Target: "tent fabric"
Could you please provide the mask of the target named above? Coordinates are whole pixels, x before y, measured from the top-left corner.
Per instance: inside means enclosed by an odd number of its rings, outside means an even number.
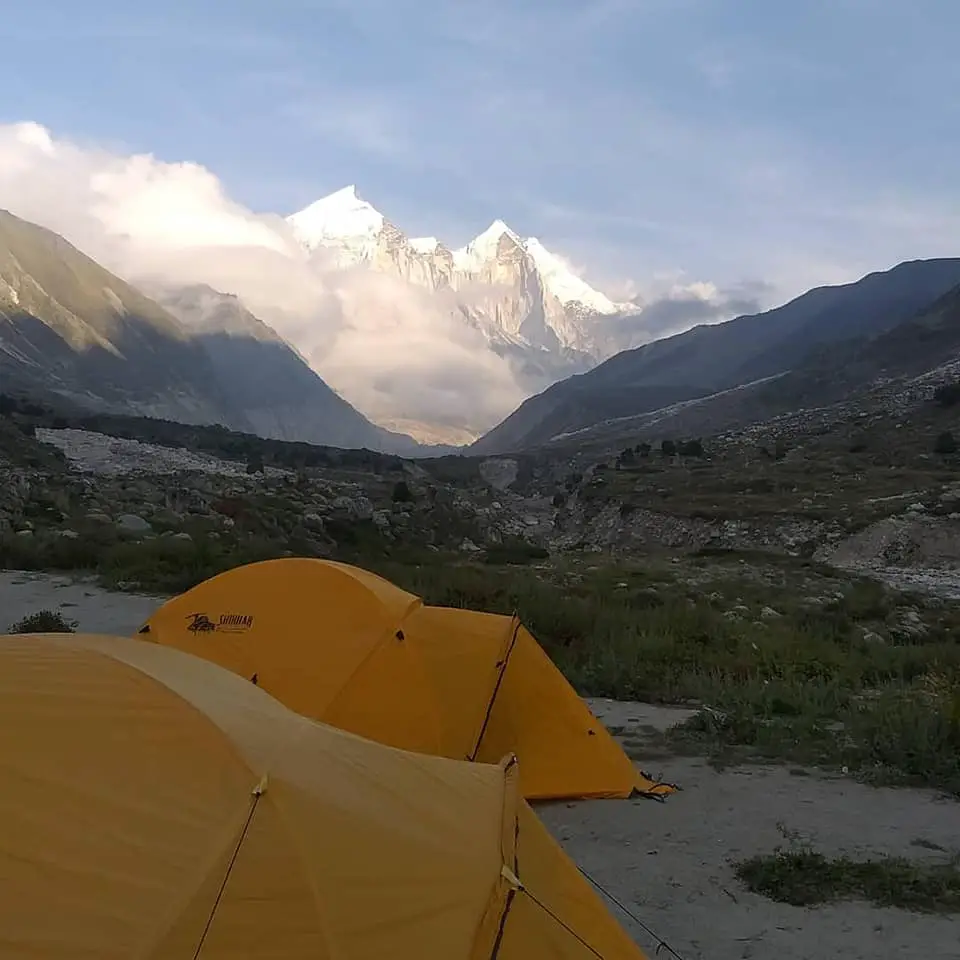
[[[667,795],[676,788],[642,775],[516,617],[431,606],[373,573],[343,563],[307,558],[289,558],[242,565],[208,580],[161,606],[140,630],[145,638],[207,658],[258,683],[292,710],[391,746],[457,759],[495,761],[510,751],[520,759],[521,792],[529,800]]]
[[[454,960],[579,960],[591,957],[643,960],[643,955],[520,798],[514,758],[497,765],[455,761],[386,747],[292,713],[255,685],[203,659],[137,639],[62,634],[0,636],[0,890],[0,955],[7,960],[124,960],[135,956],[144,960],[374,960],[434,956]]]

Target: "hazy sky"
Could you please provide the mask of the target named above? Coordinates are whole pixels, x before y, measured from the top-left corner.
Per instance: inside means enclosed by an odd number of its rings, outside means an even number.
[[[671,274],[728,287],[755,280],[773,284],[771,300],[907,259],[960,253],[960,53],[960,5],[954,0],[448,0],[174,0],[144,6],[118,0],[34,0],[0,23],[0,122],[36,121],[57,137],[117,154],[150,153],[162,161],[194,161],[216,174],[229,198],[258,212],[288,213],[349,182],[410,234],[432,234],[457,246],[498,217],[572,259],[590,279],[618,292]]]

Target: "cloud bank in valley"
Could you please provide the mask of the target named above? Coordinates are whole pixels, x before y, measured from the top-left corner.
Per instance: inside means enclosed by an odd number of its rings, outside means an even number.
[[[325,380],[369,417],[382,421],[439,421],[474,431],[481,430],[511,411],[523,398],[507,363],[488,351],[481,336],[430,296],[398,280],[362,269],[339,270],[301,251],[281,216],[255,214],[230,199],[213,173],[194,163],[166,163],[148,155],[122,156],[53,138],[42,126],[28,123],[0,126],[0,207],[55,231],[83,251],[128,281],[148,280],[183,284],[201,282],[236,295],[291,342]]]
[[[53,230],[129,282],[203,283],[239,296],[249,308],[289,340],[328,383],[373,420],[402,429],[417,423],[440,423],[461,432],[458,439],[486,430],[516,408],[526,395],[508,361],[490,352],[481,334],[458,315],[454,302],[365,268],[341,269],[299,246],[281,215],[254,213],[231,199],[214,173],[195,163],[168,163],[147,155],[126,156],[56,138],[38,123],[0,125],[0,207]],[[608,344],[611,350],[635,345],[697,323],[721,320],[756,304],[756,297],[725,294],[708,284],[684,284],[675,279],[636,301],[644,307],[642,315],[610,326]]]

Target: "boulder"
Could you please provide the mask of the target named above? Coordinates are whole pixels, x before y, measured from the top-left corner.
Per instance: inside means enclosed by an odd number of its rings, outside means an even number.
[[[143,537],[152,533],[152,528],[149,522],[142,518],[134,514],[123,514],[116,519],[115,524],[117,531],[125,536],[136,537]]]

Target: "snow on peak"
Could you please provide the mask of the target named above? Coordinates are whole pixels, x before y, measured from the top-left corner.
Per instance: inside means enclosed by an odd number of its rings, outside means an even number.
[[[543,280],[545,286],[562,304],[579,303],[599,313],[612,314],[618,311],[619,307],[603,294],[593,288],[575,273],[571,267],[561,258],[549,252],[536,237],[532,237],[524,240],[524,247],[534,262]]]
[[[487,248],[495,252],[501,238],[505,235],[517,244],[522,245],[521,239],[504,221],[497,219],[484,231],[468,244],[468,249],[472,248],[476,250]]]
[[[466,246],[454,254],[455,262],[460,269],[475,270],[496,257],[502,236],[507,236],[530,257],[541,276],[546,289],[563,305],[578,303],[591,310],[604,314],[615,314],[621,308],[603,294],[593,288],[576,274],[569,264],[546,249],[537,237],[522,239],[503,221],[498,219]]]
[[[413,238],[409,240],[409,245],[415,252],[425,255],[436,253],[440,245],[439,240],[435,237],[427,237]]]
[[[464,247],[454,252],[454,261],[460,269],[474,270],[496,257],[501,238],[506,236],[522,249],[523,243],[519,236],[502,220],[497,219],[484,231],[472,240]]]
[[[324,245],[344,246],[362,257],[367,248],[374,243],[384,224],[384,217],[369,203],[358,196],[355,185],[349,185],[316,201],[300,211],[286,218],[297,238],[309,250]]]

